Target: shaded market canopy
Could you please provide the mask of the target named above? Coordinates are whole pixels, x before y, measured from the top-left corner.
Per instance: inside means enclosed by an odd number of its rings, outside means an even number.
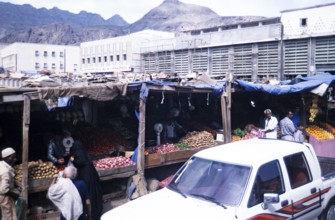
[[[299,76],[292,80],[283,81],[276,85],[270,84],[266,84],[254,83],[241,80],[236,80],[239,86],[241,86],[244,90],[249,91],[256,91],[263,92],[275,95],[282,95],[291,93],[295,93],[305,91],[309,91],[315,94],[322,96],[324,95],[328,88],[330,86],[334,83],[335,79],[335,75],[332,75],[328,73],[318,74],[313,76],[305,77]]]

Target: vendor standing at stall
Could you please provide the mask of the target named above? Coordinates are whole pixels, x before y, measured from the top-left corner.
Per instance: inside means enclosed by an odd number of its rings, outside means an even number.
[[[47,157],[50,161],[54,163],[55,166],[66,166],[69,158],[69,149],[71,145],[72,147],[73,141],[73,140],[69,131],[64,130],[61,135],[56,133],[55,137],[50,140],[48,147],[48,153]],[[63,145],[67,145],[67,147],[65,146]]]
[[[15,186],[15,178],[14,180],[15,175],[13,167],[16,161],[16,153],[14,149],[10,147],[2,149],[1,153],[0,170],[0,200],[1,214],[0,219],[7,220],[15,220],[17,219],[15,203],[19,196],[19,190]]]
[[[285,117],[280,121],[281,137],[282,140],[288,140],[293,141],[294,139],[294,137],[293,136],[296,130],[296,128],[292,120],[293,115],[292,111],[287,111],[286,117]]]
[[[272,116],[272,111],[270,109],[266,109],[264,112],[265,118],[265,127],[263,131],[265,133],[265,137],[268,138],[278,139],[277,138],[277,131],[278,121],[276,117]]]
[[[180,112],[178,109],[174,108],[172,108],[167,115],[165,122],[163,124],[163,142],[166,143],[174,143],[178,142],[181,137],[186,134],[185,129],[178,123],[177,119],[180,113]]]

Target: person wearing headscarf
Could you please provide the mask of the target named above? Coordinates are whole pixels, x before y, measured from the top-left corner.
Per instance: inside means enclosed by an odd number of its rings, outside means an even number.
[[[81,197],[83,207],[83,211],[82,215],[77,219],[79,220],[91,220],[91,205],[90,196],[88,190],[84,181],[82,180],[76,179],[77,173],[77,169],[73,166],[68,166],[64,169],[63,173],[63,177],[71,179],[71,180],[77,189]]]
[[[61,212],[61,220],[78,220],[80,216],[81,216],[83,212],[83,208],[81,198],[79,193],[75,186],[69,178],[64,178],[61,174],[59,177],[55,178],[54,179],[51,185],[48,190],[47,195],[47,196],[53,203]]]
[[[71,149],[70,154],[70,160],[77,169],[77,179],[80,179],[84,181],[88,189],[90,195],[91,203],[92,216],[92,220],[100,220],[101,215],[103,207],[102,194],[102,190],[99,179],[99,176],[96,169],[93,164],[93,163],[86,150],[80,141],[75,140]]]
[[[1,156],[2,160],[0,162],[0,199],[1,215],[2,219],[7,220],[16,220],[17,218],[16,211],[15,202],[19,197],[19,190],[14,186],[15,180],[15,175],[13,167],[16,161],[16,152],[12,147],[8,147],[1,150]]]

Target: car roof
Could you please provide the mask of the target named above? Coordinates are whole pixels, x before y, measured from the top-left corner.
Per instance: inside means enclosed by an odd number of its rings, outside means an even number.
[[[272,160],[284,157],[284,156],[303,151],[307,149],[307,146],[301,143],[290,141],[281,140],[275,139],[264,139],[254,138],[230,143],[217,146],[202,150],[194,155],[195,156],[207,159],[229,163],[233,163],[250,166],[265,163]]]

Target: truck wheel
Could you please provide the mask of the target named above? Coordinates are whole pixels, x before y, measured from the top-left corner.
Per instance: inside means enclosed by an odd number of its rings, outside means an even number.
[[[335,203],[333,200],[332,202],[328,204],[321,217],[321,220],[331,220],[335,219]]]

